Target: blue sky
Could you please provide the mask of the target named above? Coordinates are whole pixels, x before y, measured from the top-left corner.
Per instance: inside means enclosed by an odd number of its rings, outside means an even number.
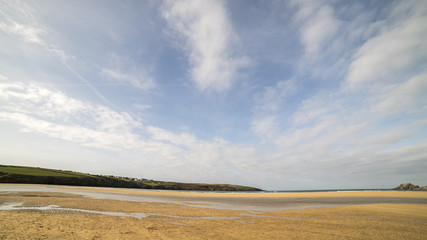
[[[404,182],[427,185],[427,1],[189,1],[63,1],[0,1],[0,155],[2,164],[34,166],[171,181],[240,184],[272,189],[390,188]]]

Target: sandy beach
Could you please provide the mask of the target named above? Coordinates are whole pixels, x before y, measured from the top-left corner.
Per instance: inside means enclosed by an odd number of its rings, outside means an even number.
[[[32,192],[28,185],[0,185],[0,224],[2,228],[0,232],[0,239],[52,239],[56,238],[69,239],[255,239],[424,239],[427,232],[427,192],[336,192],[292,193],[210,193],[176,192],[93,188],[37,185]]]

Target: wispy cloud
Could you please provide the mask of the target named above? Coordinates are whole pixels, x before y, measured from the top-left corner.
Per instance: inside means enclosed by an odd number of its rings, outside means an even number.
[[[427,114],[427,97],[425,97],[425,93],[427,90],[427,72],[423,73],[411,78],[405,82],[393,88],[389,91],[378,96],[379,100],[377,104],[373,106],[373,111],[384,116],[392,116],[395,114],[407,114],[412,115]]]
[[[74,79],[78,79],[105,103],[112,107],[118,107],[106,97],[97,86],[103,84],[94,84],[94,81],[89,80],[87,76],[87,67],[81,67],[82,62],[94,68],[98,67],[102,75],[121,83],[146,91],[155,87],[155,81],[146,73],[145,69],[140,66],[135,66],[132,61],[125,61],[125,57],[115,56],[107,59],[107,63],[103,66],[99,67],[100,61],[84,57],[85,53],[67,51],[59,39],[63,38],[64,30],[60,29],[51,28],[49,23],[45,23],[36,17],[33,13],[34,9],[31,8],[25,3],[11,1],[6,4],[4,8],[0,9],[0,12],[7,21],[0,23],[0,30],[23,41],[27,42],[29,47],[41,50],[40,57],[44,60],[49,57],[53,57],[59,61],[68,71],[74,75]],[[13,9],[20,9],[18,11]]]
[[[302,76],[313,76],[316,78],[328,81],[331,79],[341,79],[345,76],[347,67],[350,63],[353,52],[357,50],[359,44],[369,38],[378,33],[383,25],[384,16],[379,14],[376,9],[372,9],[358,2],[348,2],[346,6],[342,7],[332,1],[290,1],[289,4],[295,11],[292,20],[297,27],[301,45],[303,46],[304,52],[298,65],[298,74]]]
[[[283,80],[285,81],[280,81],[273,86],[266,87],[259,93],[254,96],[253,117],[251,124],[251,130],[258,136],[262,139],[270,139],[274,136],[276,136],[279,131],[279,123],[278,116],[282,110],[288,99],[297,93],[297,85],[294,80]]]
[[[1,30],[10,34],[15,34],[20,36],[26,41],[38,44],[43,45],[43,42],[40,36],[41,32],[43,32],[43,30],[42,29],[27,25],[23,25],[15,22],[11,23],[0,23],[0,30]]]
[[[306,53],[310,57],[316,57],[322,52],[327,50],[333,41],[334,37],[340,28],[340,21],[334,17],[334,9],[330,6],[326,4],[319,1],[314,2],[312,1],[303,1],[299,2],[300,8],[297,14],[297,19],[304,22],[304,23],[301,29],[301,39],[304,44]]]
[[[427,26],[423,23],[427,21],[427,6],[423,2],[410,1],[399,3],[390,16],[391,19],[399,19],[398,23],[391,22],[383,27],[382,33],[366,41],[362,47],[358,49],[350,66],[346,83],[353,89],[359,89],[368,86],[381,88],[393,83],[400,82],[421,69],[417,69],[418,63],[425,62],[427,58],[427,44],[425,40],[427,37]],[[407,15],[410,11],[410,17],[406,19],[401,18]]]
[[[109,59],[108,67],[101,67],[100,71],[103,75],[122,83],[127,83],[132,85],[132,86],[145,91],[153,89],[155,86],[155,81],[145,73],[144,69],[140,67],[136,67],[134,63],[126,58],[115,55],[111,55]]]
[[[277,118],[273,115],[272,116],[262,117],[263,118],[258,118],[252,121],[251,126],[251,130],[256,134],[262,138],[270,138],[274,136],[277,132],[278,128]]]
[[[191,69],[190,70],[191,78],[202,91],[209,90],[220,92],[230,89],[237,76],[239,70],[247,65],[249,62],[248,58],[240,55],[236,50],[236,37],[233,31],[231,22],[228,18],[226,9],[222,1],[206,1],[182,0],[180,1],[166,1],[162,8],[162,16],[167,22],[176,38],[182,47],[187,53]]]
[[[273,86],[269,86],[264,88],[260,93],[255,96],[255,102],[254,111],[258,113],[265,112],[274,112],[280,109],[280,104],[282,104],[285,99],[290,97],[297,93],[297,88],[298,90],[297,83],[293,80],[283,80],[285,81],[280,81]]]
[[[24,40],[33,43],[41,45],[45,44],[42,36],[45,32],[45,29],[41,26],[37,24],[37,22],[32,14],[30,9],[23,3],[16,1],[10,1],[4,2],[0,5],[0,16],[4,19],[0,24],[0,30],[1,30],[9,34],[16,35],[20,37]]]
[[[135,142],[138,137],[132,133],[132,129],[137,128],[142,124],[137,120],[135,120],[126,113],[118,113],[106,107],[86,103],[69,97],[58,91],[53,91],[36,83],[28,84],[19,81],[11,82],[7,81],[0,84],[0,98],[3,103],[1,107],[1,119],[7,121],[16,123],[25,127],[25,131],[42,133],[52,137],[80,143],[90,146],[96,146],[106,148],[110,148],[135,146]]]
[[[372,171],[385,175],[398,173],[396,162],[404,162],[409,166],[426,167],[422,162],[425,151],[419,151],[425,144],[418,129],[424,125],[427,114],[425,106],[427,99],[422,93],[427,91],[426,84],[426,71],[418,64],[427,59],[425,37],[426,28],[424,23],[426,14],[426,4],[422,2],[403,2],[396,5],[389,13],[388,20],[374,25],[381,30],[374,33],[360,46],[350,46],[356,48],[354,56],[349,64],[349,74],[333,92],[325,89],[304,100],[290,118],[292,125],[274,139],[278,149],[277,158],[287,159],[281,163],[273,161],[265,165],[265,168],[278,174],[285,169],[287,174],[309,172],[308,179],[322,178],[327,174],[336,174],[337,180],[345,175],[353,177],[365,177],[372,180]],[[399,152],[405,152],[405,160],[396,158]],[[323,169],[322,173],[314,174],[315,169]],[[395,178],[404,178],[406,173],[402,173]],[[327,58],[328,52],[324,52],[322,57]],[[410,142],[412,147],[408,147],[405,143]],[[382,170],[387,165],[388,171]]]
[[[45,51],[45,55],[49,56],[50,55],[56,58],[73,74],[86,85],[101,99],[108,104],[113,105],[104,95],[72,66],[70,62],[77,58],[59,47],[57,43],[52,41],[53,37],[53,30],[41,24],[33,14],[33,10],[24,3],[16,1],[11,1],[4,5],[0,12],[7,21],[0,24],[0,29],[10,35],[18,36],[19,40],[23,40]],[[10,9],[20,9],[16,11]]]
[[[144,76],[138,76],[127,74],[129,73],[122,72],[119,70],[115,70],[103,68],[101,72],[107,76],[121,82],[125,82],[129,83],[133,86],[142,90],[147,90],[153,88],[154,84],[154,81],[150,78],[148,78]]]

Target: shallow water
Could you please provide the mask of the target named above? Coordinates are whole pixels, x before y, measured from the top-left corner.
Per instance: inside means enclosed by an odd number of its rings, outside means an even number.
[[[107,215],[111,216],[126,217],[133,217],[139,219],[145,218],[150,216],[154,216],[167,218],[180,219],[208,220],[229,220],[236,219],[233,217],[215,217],[211,216],[205,217],[187,217],[181,216],[169,215],[150,213],[129,213],[121,212],[99,211],[82,209],[66,208],[62,208],[58,206],[54,205],[42,206],[34,206],[30,207],[24,206],[22,202],[8,202],[0,205],[0,211],[27,210],[33,210],[53,212],[68,211],[85,213]]]
[[[5,203],[2,205],[0,205],[0,210],[12,211],[13,210],[30,210],[47,211],[51,212],[66,211],[80,212],[83,213],[98,214],[114,216],[123,217],[132,217],[140,219],[150,216],[144,213],[131,213],[115,212],[103,211],[87,210],[83,209],[63,208],[55,205],[41,206],[34,206],[32,207],[22,206],[23,202],[8,202],[10,203]]]
[[[105,190],[112,189],[116,190],[121,188],[84,187],[88,191],[69,188],[65,189],[55,188],[55,185],[41,185],[19,184],[0,184],[0,194],[19,192],[44,192],[57,193],[74,194],[89,198],[113,200],[132,201],[141,203],[148,202],[157,202],[181,204],[192,207],[233,210],[256,211],[295,210],[300,210],[309,207],[331,207],[368,204],[397,203],[402,203],[427,204],[427,199],[418,198],[364,197],[333,197],[329,198],[325,197],[319,198],[255,198],[247,197],[243,198],[221,197],[210,197],[208,193],[205,197],[166,196],[155,196],[143,193],[158,192],[160,190],[130,189],[121,189],[132,193],[119,193],[96,191],[91,191],[92,189],[101,190]]]
[[[140,193],[153,191],[158,192],[157,190],[110,188],[86,187],[88,191],[73,189],[65,189],[55,188],[55,185],[32,185],[18,184],[4,185],[0,184],[0,194],[14,193],[19,192],[40,192],[59,193],[80,195],[84,197],[97,199],[116,200],[140,202],[140,203],[149,202],[159,202],[181,204],[192,207],[234,210],[245,210],[249,211],[254,210],[260,210],[264,211],[269,210],[297,210],[302,208],[291,206],[285,206],[277,207],[265,205],[257,206],[252,204],[228,203],[219,202],[220,199],[216,198],[205,198],[204,200],[187,197],[160,196],[144,195]],[[134,191],[136,194],[130,194],[106,192],[90,191],[92,189],[120,189],[128,191]]]
[[[239,215],[252,217],[269,218],[274,218],[281,219],[292,220],[305,219],[307,218],[302,218],[286,217],[273,216],[258,214],[251,214],[243,213]]]
[[[240,217],[270,218],[280,219],[287,220],[296,220],[319,219],[311,217],[304,218],[277,216],[266,215],[264,212],[250,211],[245,212],[247,213],[242,213],[238,214],[242,217],[237,216],[233,217],[225,216],[214,216],[194,217],[190,217],[171,215],[152,213],[148,213],[132,212],[134,213],[119,212],[101,211],[81,209],[69,208],[63,208],[56,205],[40,206],[23,206],[23,202],[7,202],[0,205],[0,211],[20,211],[24,210],[37,211],[44,211],[53,213],[56,212],[76,212],[92,214],[96,214],[120,217],[122,218],[129,217],[140,219],[146,218],[152,216],[157,217],[174,219],[193,220],[233,220],[234,222],[245,223],[253,223],[255,222],[245,221]],[[331,217],[364,219],[367,220],[380,221],[385,220],[381,218],[360,216],[329,215],[326,215]],[[399,220],[395,219],[395,221],[399,221],[408,223],[417,224],[427,225],[426,222],[415,221]],[[173,225],[179,225],[186,226],[186,224],[177,222],[166,222]]]

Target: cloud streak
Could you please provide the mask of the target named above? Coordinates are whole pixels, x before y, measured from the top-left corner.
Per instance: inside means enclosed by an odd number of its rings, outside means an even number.
[[[166,20],[172,31],[173,36],[175,36],[181,46],[187,53],[190,66],[190,73],[192,80],[198,87],[202,91],[209,90],[220,92],[229,90],[237,77],[238,71],[249,63],[249,59],[243,56],[239,56],[235,49],[237,44],[236,38],[227,15],[227,12],[222,1],[206,1],[182,0],[180,1],[166,1],[162,7],[162,16]]]
[[[131,118],[128,114],[115,112],[106,107],[90,104],[68,97],[62,93],[57,91],[52,91],[35,83],[27,85],[21,82],[7,82],[0,85],[0,98],[4,104],[2,105],[0,118],[5,121],[12,122],[24,126],[23,131],[30,132],[38,132],[52,137],[83,144],[83,145],[110,148],[122,147],[127,148],[135,145],[137,136],[131,133],[133,129],[139,127],[142,123]]]
[[[369,85],[372,87],[383,87],[400,81],[420,70],[415,67],[420,63],[425,63],[427,58],[427,45],[424,39],[427,39],[427,28],[424,22],[427,21],[427,12],[425,4],[421,4],[414,5],[412,1],[407,3],[400,3],[395,9],[391,16],[393,19],[400,18],[409,11],[410,17],[399,22],[385,26],[383,32],[365,42],[362,47],[358,49],[350,66],[346,83],[352,88],[359,89]]]

